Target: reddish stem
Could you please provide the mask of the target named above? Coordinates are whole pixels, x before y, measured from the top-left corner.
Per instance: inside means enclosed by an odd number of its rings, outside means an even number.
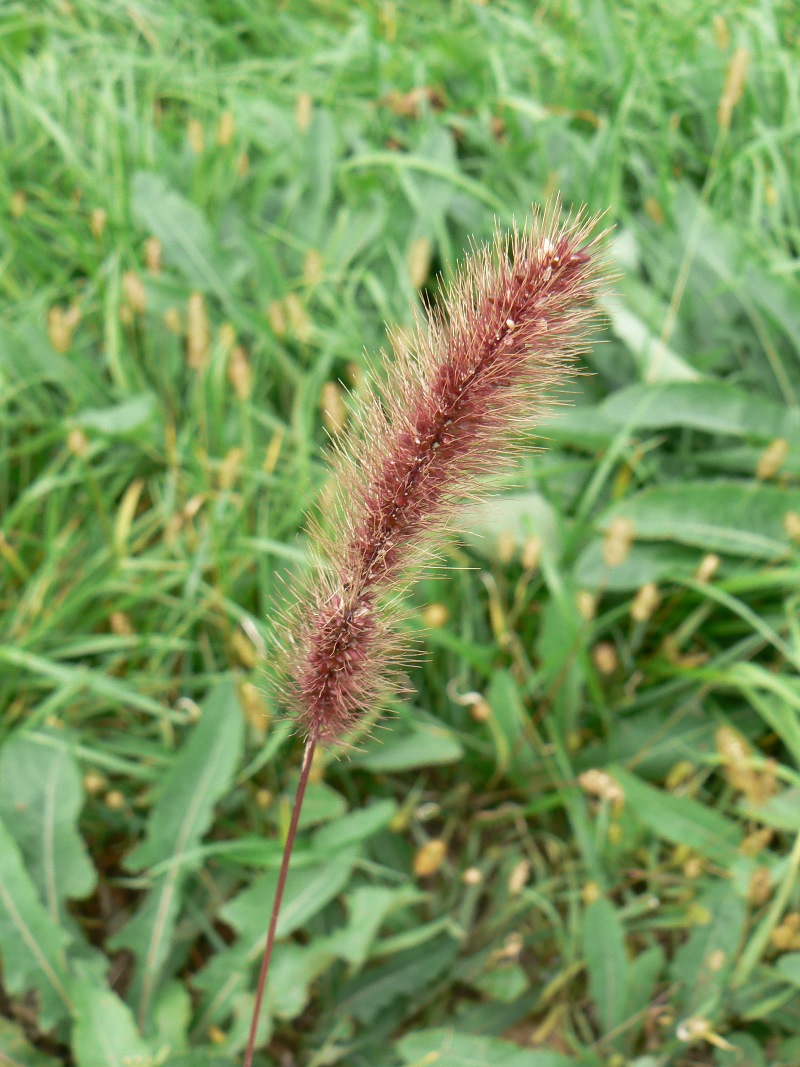
[[[251,1067],[255,1046],[256,1036],[276,932],[280,909],[299,821],[300,814],[317,742],[315,738],[309,737],[306,744],[289,827],[286,839],[270,920],[266,944],[263,955],[257,988],[255,1002],[243,1067]]]

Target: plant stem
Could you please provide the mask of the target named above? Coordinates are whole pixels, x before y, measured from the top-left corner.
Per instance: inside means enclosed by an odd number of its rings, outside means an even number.
[[[263,955],[257,988],[255,1002],[243,1067],[251,1067],[254,1051],[256,1036],[276,932],[280,909],[303,801],[317,742],[313,737],[309,737],[306,744],[289,827],[286,839],[270,920],[266,944]]]

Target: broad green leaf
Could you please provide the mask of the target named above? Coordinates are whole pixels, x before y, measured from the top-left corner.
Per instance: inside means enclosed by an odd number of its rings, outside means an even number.
[[[599,301],[610,321],[612,331],[628,348],[635,362],[641,378],[647,382],[680,381],[696,380],[701,376],[688,362],[668,345],[661,342],[658,336],[639,315],[618,296],[607,295]]]
[[[628,981],[628,967],[623,928],[616,910],[609,900],[602,897],[586,907],[583,920],[583,949],[589,980],[589,992],[596,1005],[603,1032],[608,1033],[616,1028],[625,1017]]]
[[[420,893],[414,886],[404,885],[393,889],[383,886],[360,886],[347,896],[348,920],[346,925],[331,935],[330,942],[337,956],[348,961],[353,968],[361,965],[367,958],[386,916],[398,908],[414,903],[421,897]]]
[[[336,1014],[352,1016],[362,1023],[369,1024],[396,999],[402,997],[416,997],[451,967],[458,953],[458,945],[450,935],[442,935],[436,940],[395,955],[379,967],[368,969],[346,983],[340,989],[335,1008]]]
[[[132,211],[142,226],[161,241],[165,261],[179,270],[192,287],[207,292],[212,292],[226,305],[230,306],[230,296],[224,277],[224,267],[221,254],[214,241],[208,223],[200,210],[172,188],[160,174],[140,170],[132,178]]]
[[[188,1043],[188,1035],[192,1013],[191,997],[187,985],[180,981],[175,980],[164,983],[160,989],[153,1010],[154,1029],[155,1035],[153,1039],[154,1044],[165,1044],[174,1050],[186,1047]]]
[[[0,1015],[0,1067],[59,1067],[62,1061],[38,1051],[29,1043],[18,1026]]]
[[[380,830],[388,826],[397,811],[396,801],[385,799],[368,805],[362,809],[354,811],[317,831],[313,839],[314,852],[338,850],[367,839]]]
[[[743,809],[748,817],[775,829],[798,832],[800,828],[800,788],[792,787],[770,797],[761,804],[743,803]]]
[[[775,963],[775,970],[779,975],[794,986],[800,987],[800,952],[793,952],[781,955]]]
[[[364,768],[374,773],[394,773],[429,766],[443,765],[455,762],[461,758],[463,749],[456,735],[444,726],[423,722],[413,722],[407,732],[393,723],[378,737],[370,738],[361,745],[361,751],[350,759],[351,764]]]
[[[615,518],[624,517],[632,521],[636,539],[673,541],[702,549],[770,560],[786,556],[792,548],[783,524],[787,513],[800,510],[800,490],[784,488],[773,485],[720,480],[715,482],[676,483],[645,490],[621,502],[605,514],[602,525],[607,527]]]
[[[311,984],[329,968],[336,957],[331,947],[329,938],[318,938],[305,945],[291,942],[276,946],[271,963],[265,1000],[265,1011],[274,1016],[286,1019],[296,1018],[302,1013],[309,1001]]]
[[[485,972],[470,984],[487,998],[508,1004],[513,1002],[521,996],[529,986],[528,976],[522,967],[517,964],[501,964]]]
[[[215,804],[229,788],[239,758],[243,729],[242,715],[233,681],[226,681],[218,686],[203,704],[200,720],[177,755],[165,781],[163,791],[148,819],[146,840],[127,858],[126,865],[132,870],[160,865],[143,903],[132,919],[113,940],[112,947],[128,947],[135,953],[137,965],[132,994],[141,1028],[146,1026],[154,993],[171,947],[173,934],[182,903],[181,890],[186,877],[201,862],[194,850],[210,824]]]
[[[529,737],[530,722],[524,707],[517,683],[508,671],[495,670],[486,697],[493,713],[488,723],[495,748],[496,774],[503,775],[507,773],[516,780],[528,780],[537,763],[537,758]]]
[[[621,767],[611,766],[608,770],[624,790],[626,806],[640,822],[658,837],[676,844],[682,844],[728,867],[737,857],[742,834],[738,826],[716,811],[687,796],[675,795],[653,787]]]
[[[706,380],[690,382],[671,382],[652,385],[636,385],[617,391],[607,398],[601,406],[602,413],[614,423],[636,429],[654,430],[675,427],[687,427],[711,433],[770,441],[778,437],[797,439],[800,432],[800,410],[782,407],[765,396],[743,390],[723,381]]]
[[[218,953],[194,980],[194,984],[206,993],[201,1012],[201,1025],[223,1020],[230,1011],[236,996],[249,985],[253,966],[263,951],[278,875],[277,869],[260,876],[246,889],[221,909],[221,917],[238,931],[239,938],[231,947]],[[289,869],[277,931],[279,939],[285,937],[303,926],[340,894],[349,881],[357,851],[346,849],[322,863]]]
[[[548,1050],[535,1050],[523,1049],[511,1042],[496,1038],[456,1032],[450,1029],[441,1028],[420,1031],[406,1035],[395,1044],[395,1048],[409,1067],[421,1067],[428,1064],[437,1067],[575,1067],[576,1062],[573,1058]]]
[[[28,871],[53,922],[60,923],[66,899],[86,897],[93,890],[96,876],[77,825],[84,798],[80,772],[64,738],[52,738],[53,744],[42,744],[37,735],[19,732],[7,740],[0,751],[0,816],[19,845]]]
[[[87,409],[79,413],[75,418],[75,423],[82,428],[96,431],[112,436],[131,434],[141,429],[154,417],[156,410],[156,401],[153,394],[147,393],[127,399],[123,402],[104,409]]]
[[[266,1010],[288,1018],[300,1013],[306,1004],[310,983],[336,959],[344,959],[354,967],[364,962],[387,913],[417,899],[419,894],[413,887],[403,886],[397,889],[364,886],[357,889],[347,898],[348,918],[346,925],[324,938],[317,938],[307,946],[279,944],[275,948],[266,997]],[[194,983],[209,992],[201,1017],[204,1022],[223,1019],[251,972],[250,964],[262,952],[270,900],[256,918],[259,926],[255,940],[243,937],[230,949],[215,957]],[[316,905],[323,906],[328,902],[324,895],[315,894]],[[288,894],[293,895],[293,889],[289,885]]]
[[[67,934],[55,924],[41,903],[34,883],[25,868],[19,848],[4,823],[0,819],[0,954],[2,958],[4,984],[9,993],[21,996],[35,989],[38,995],[40,1030],[48,1030],[71,1011],[72,1005],[69,993],[69,978],[64,957],[64,948],[68,940]]]
[[[631,1048],[646,1019],[646,1011],[656,994],[658,981],[665,964],[665,952],[657,943],[634,956],[628,963],[628,975],[624,1020],[638,1020],[639,1025],[626,1026],[626,1045]]]
[[[518,549],[523,546],[527,538],[537,536],[552,556],[557,558],[560,553],[560,541],[555,509],[541,494],[533,492],[521,494],[504,494],[492,499],[489,503],[473,507],[459,516],[458,525],[459,534],[483,556],[492,559],[496,558],[499,537],[512,538]]]
[[[695,902],[695,908],[704,909],[709,922],[694,926],[688,939],[675,956],[670,968],[673,979],[681,983],[682,990],[680,998],[683,1014],[698,1013],[713,1017],[712,1009],[721,1000],[729,986],[730,975],[745,931],[747,905],[728,880],[711,885]]]
[[[746,1032],[733,1032],[727,1031],[725,1035],[726,1048],[717,1048],[714,1054],[717,1067],[768,1067],[763,1039]],[[780,1055],[777,1060],[770,1057],[769,1064],[796,1062],[791,1059],[783,1059]]]
[[[560,410],[543,424],[542,435],[546,443],[553,441],[575,448],[581,448],[591,452],[595,452],[605,448],[620,432],[618,424],[607,418],[603,412],[601,405],[578,404]]]
[[[594,590],[601,589],[616,592],[625,592],[637,590],[647,583],[690,578],[698,568],[699,555],[696,549],[666,542],[634,543],[622,563],[609,568],[603,557],[603,538],[597,538],[589,543],[579,556],[574,566],[574,581],[578,587]]]
[[[130,1009],[109,989],[98,986],[84,979],[75,979],[72,984],[71,990],[74,998],[75,1020],[72,1043],[76,1067],[130,1067],[135,1063],[146,1064],[152,1062],[154,1051],[142,1038],[137,1029]]]
[[[289,870],[277,931],[277,937],[285,937],[302,927],[340,893],[348,882],[357,851],[344,848],[336,855],[322,863]],[[260,876],[251,885],[222,908],[221,914],[225,921],[231,924],[245,940],[263,940],[277,884],[278,874],[277,869]]]
[[[311,826],[338,820],[347,811],[347,803],[343,795],[324,782],[311,782],[308,786],[301,812],[299,822],[299,829],[305,829]]]

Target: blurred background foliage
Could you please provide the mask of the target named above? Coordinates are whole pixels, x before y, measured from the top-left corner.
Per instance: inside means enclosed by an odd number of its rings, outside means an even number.
[[[266,684],[275,596],[304,563],[303,514],[325,506],[325,452],[357,402],[369,353],[388,346],[385,324],[407,325],[469,245],[559,191],[565,203],[606,211],[618,281],[604,300],[604,329],[579,383],[499,499],[464,513],[445,552],[447,572],[418,583],[410,626],[425,657],[409,672],[414,694],[357,750],[317,760],[287,894],[261,1037],[260,1065],[587,1067],[791,1067],[800,1061],[800,680],[800,299],[800,21],[792,1],[302,2],[223,0],[6,0],[0,11],[0,809],[0,1063],[19,1065],[232,1065],[240,1058],[300,753],[279,698]]]

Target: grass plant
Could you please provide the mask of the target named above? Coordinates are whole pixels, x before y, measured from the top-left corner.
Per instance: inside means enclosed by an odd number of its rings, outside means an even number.
[[[791,3],[432,3],[44,2],[8,2],[0,10],[0,729],[0,1061],[35,1067],[131,1063],[213,1067],[240,1062],[298,769],[291,724],[265,684],[276,590],[308,565],[303,513],[326,504],[328,435],[340,436],[364,388],[365,356],[385,344],[384,322],[412,326],[414,302],[437,302],[437,276],[465,247],[554,193],[609,213],[619,285],[605,303],[608,328],[541,451],[524,457],[491,508],[472,507],[445,546],[447,573],[417,584],[405,628],[427,651],[381,733],[344,759],[324,754],[313,762],[254,1061],[266,1065],[593,1067],[793,1067],[800,1059],[799,763],[800,322],[797,277],[800,241],[798,24]]]

